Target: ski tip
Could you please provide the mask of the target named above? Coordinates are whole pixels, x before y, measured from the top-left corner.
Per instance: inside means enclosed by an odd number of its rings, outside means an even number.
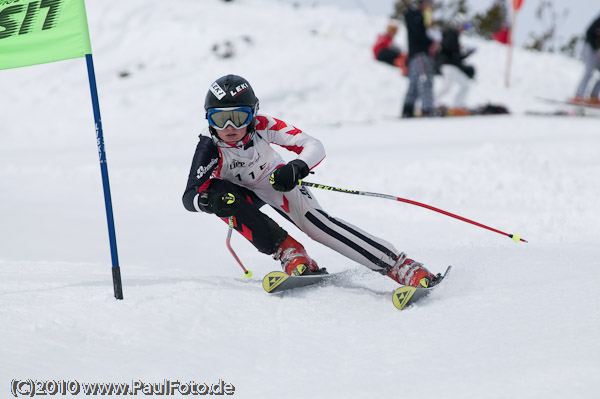
[[[393,294],[393,303],[396,308],[400,310],[404,309],[416,291],[416,287],[404,286],[397,289]]]
[[[264,278],[262,283],[264,290],[268,293],[270,293],[282,283],[289,277],[286,273],[277,271],[275,272],[271,272],[267,274]]]

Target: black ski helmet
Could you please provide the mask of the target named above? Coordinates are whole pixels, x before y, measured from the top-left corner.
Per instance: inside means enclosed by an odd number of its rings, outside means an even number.
[[[213,82],[206,95],[204,107],[206,111],[210,108],[220,108],[242,106],[249,106],[253,108],[258,105],[258,101],[251,86],[247,80],[239,76],[230,74],[222,77]]]
[[[248,126],[248,134],[253,135],[256,119],[256,114],[259,108],[259,100],[255,95],[251,86],[247,80],[239,76],[230,74],[222,77],[212,83],[206,95],[204,107],[206,111],[211,108],[224,108],[242,106],[247,106],[252,107],[253,113],[253,120]],[[209,130],[214,138],[218,139],[215,129],[209,125]]]

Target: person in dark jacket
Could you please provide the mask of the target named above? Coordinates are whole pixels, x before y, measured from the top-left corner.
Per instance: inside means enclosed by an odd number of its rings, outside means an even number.
[[[451,105],[454,108],[466,108],[465,102],[470,86],[470,81],[474,78],[475,70],[473,66],[465,64],[464,60],[475,51],[474,49],[464,50],[459,42],[460,34],[465,30],[470,28],[470,23],[456,23],[455,26],[449,27],[444,30],[442,34],[442,39],[440,48],[435,57],[435,72],[443,77],[443,87],[435,94],[438,99],[445,96],[454,86],[458,86],[454,101]]]
[[[402,117],[414,117],[415,102],[420,99],[421,103],[421,115],[428,116],[432,114],[434,104],[433,91],[434,64],[432,55],[434,54],[439,44],[439,38],[434,36],[431,29],[433,24],[431,16],[432,12],[432,0],[418,0],[418,8],[410,7],[404,15],[408,36],[408,74],[410,81],[408,90],[405,97],[402,113]]]
[[[600,93],[600,78],[595,84],[592,89],[588,98],[585,98],[586,91],[588,84],[592,77],[594,70],[600,70],[600,15],[590,26],[587,30],[583,52],[583,58],[585,65],[585,70],[584,75],[577,88],[576,94],[573,102],[590,104],[595,105],[600,105],[600,101],[599,97]]]

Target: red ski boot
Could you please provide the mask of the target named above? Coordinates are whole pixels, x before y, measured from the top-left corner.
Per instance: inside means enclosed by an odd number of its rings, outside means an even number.
[[[436,277],[424,267],[424,265],[411,259],[408,259],[404,253],[401,253],[398,258],[395,265],[388,271],[387,276],[402,285],[414,287],[422,287],[426,288],[430,286],[433,281],[435,284]]]
[[[314,261],[307,254],[304,247],[289,235],[273,255],[273,258],[280,261],[283,269],[286,274],[296,276],[300,275],[321,274],[326,269],[320,269]]]

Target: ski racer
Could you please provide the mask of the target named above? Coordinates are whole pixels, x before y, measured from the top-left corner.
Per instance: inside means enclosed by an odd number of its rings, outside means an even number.
[[[420,263],[410,259],[391,244],[329,214],[323,210],[312,193],[304,186],[299,185],[299,180],[307,176],[325,157],[325,151],[321,142],[299,129],[279,119],[258,113],[259,101],[248,81],[237,75],[227,75],[218,79],[210,86],[205,99],[205,109],[208,126],[199,137],[183,197],[184,207],[189,211],[213,214],[227,221],[232,218],[236,229],[261,252],[273,256],[288,275],[302,275],[326,273],[307,253],[304,247],[268,216],[259,210],[263,205],[268,204],[314,240],[375,271],[388,276],[400,284],[415,287],[429,287],[440,281]],[[274,144],[297,154],[297,158],[286,164],[274,148]]]

